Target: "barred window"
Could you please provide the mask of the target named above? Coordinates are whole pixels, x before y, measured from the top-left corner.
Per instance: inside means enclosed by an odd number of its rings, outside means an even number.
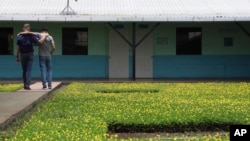
[[[63,42],[62,46],[63,50],[62,54],[65,55],[88,55],[88,29],[86,28],[63,28],[62,31],[62,44]]]
[[[13,28],[0,28],[0,44],[1,42],[0,47],[0,55],[13,55],[14,51],[13,50]]]
[[[201,28],[177,28],[176,33],[176,54],[179,55],[201,55],[202,53],[202,32]]]

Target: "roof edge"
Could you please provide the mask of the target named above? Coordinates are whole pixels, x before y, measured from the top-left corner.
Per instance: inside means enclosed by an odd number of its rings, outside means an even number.
[[[219,16],[203,16],[205,17],[199,16],[180,16],[176,17],[172,16],[171,17],[163,16],[115,16],[109,16],[97,15],[91,16],[87,15],[81,16],[83,15],[49,15],[51,16],[45,15],[47,16],[39,15],[36,16],[32,15],[14,15],[10,16],[0,16],[0,21],[13,21],[11,22],[18,21],[28,21],[33,22],[31,21],[38,22],[215,22],[244,21],[250,21],[250,16],[240,17]]]

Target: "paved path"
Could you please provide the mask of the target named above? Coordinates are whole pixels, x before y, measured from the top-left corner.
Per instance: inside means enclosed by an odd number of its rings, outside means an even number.
[[[54,90],[62,84],[61,82],[53,82],[52,85],[53,86],[52,89],[46,89],[44,90],[43,91],[41,82],[36,82],[30,86],[32,90],[26,90],[22,89],[18,91],[14,92],[0,92],[0,129],[2,129],[8,126],[8,124],[9,124],[19,116],[26,111],[32,108],[33,105],[35,105],[35,103],[40,101],[52,91]]]

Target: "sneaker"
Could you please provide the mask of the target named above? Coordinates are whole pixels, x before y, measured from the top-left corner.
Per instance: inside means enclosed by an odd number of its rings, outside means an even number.
[[[49,86],[48,88],[51,89],[53,87]]]
[[[24,87],[25,90],[31,90],[31,88],[29,87]]]
[[[45,87],[44,85],[42,89],[46,89],[46,85]]]

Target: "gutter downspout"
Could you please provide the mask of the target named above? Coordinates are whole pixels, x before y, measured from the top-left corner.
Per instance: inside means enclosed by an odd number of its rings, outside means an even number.
[[[135,81],[136,79],[136,46],[137,48],[136,43],[136,24],[137,23],[133,22],[132,27],[132,47],[131,45],[132,49],[132,56],[133,54],[132,59],[132,64],[133,62],[132,67],[132,80]]]

